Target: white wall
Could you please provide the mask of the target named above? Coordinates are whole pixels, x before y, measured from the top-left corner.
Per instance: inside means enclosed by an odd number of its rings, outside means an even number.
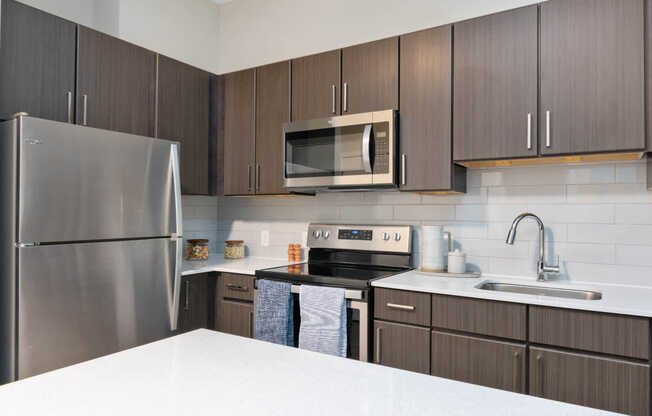
[[[224,239],[241,239],[246,241],[249,255],[286,258],[288,243],[305,243],[308,222],[410,224],[416,226],[427,224],[441,224],[452,233],[456,246],[467,252],[471,268],[482,272],[536,278],[537,228],[533,222],[525,220],[519,228],[514,246],[505,245],[505,240],[510,223],[519,213],[530,211],[540,216],[546,225],[548,263],[554,262],[556,254],[561,258],[562,280],[652,286],[652,192],[648,192],[645,184],[646,164],[641,161],[631,162],[482,169],[468,170],[468,193],[464,195],[422,195],[395,192],[339,193],[320,194],[316,197],[278,198],[219,198],[218,250],[222,250]],[[261,234],[264,230],[270,233],[269,246],[261,245]],[[421,250],[416,240],[417,260]]]
[[[214,73],[219,72],[219,47],[217,26],[219,21],[219,6],[209,0],[27,0],[19,0],[22,2],[75,22],[95,29]]]
[[[332,0],[328,1],[312,0],[236,0],[221,6],[218,26],[220,34],[220,72],[226,72],[330,50],[449,23],[540,2],[535,0]]]

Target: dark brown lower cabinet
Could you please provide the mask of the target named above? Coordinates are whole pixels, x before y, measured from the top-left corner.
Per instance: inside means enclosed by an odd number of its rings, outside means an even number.
[[[650,365],[589,355],[538,348],[530,348],[530,394],[541,397],[636,416],[650,416]]]
[[[253,304],[248,302],[244,302],[226,299],[218,299],[216,312],[217,316],[217,331],[245,337],[253,338],[254,334],[254,313]]]
[[[184,276],[182,283],[180,297],[179,332],[186,332],[202,328],[208,328],[212,329],[214,326],[213,312],[214,308],[215,278],[210,274]]]
[[[382,365],[426,374],[430,374],[430,333],[429,329],[407,325],[380,321],[374,321],[374,362]]]
[[[522,344],[496,341],[473,337],[433,331],[431,344],[432,352],[431,374],[437,376],[480,385],[521,393],[526,393],[526,347]]]

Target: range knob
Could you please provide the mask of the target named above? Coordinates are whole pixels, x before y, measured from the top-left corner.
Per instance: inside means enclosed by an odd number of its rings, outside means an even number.
[[[388,233],[383,233],[383,237],[382,235],[383,240],[387,241],[390,240],[390,234]]]
[[[324,239],[328,239],[330,236],[330,232],[328,231],[323,231],[323,233],[322,234]]]
[[[321,230],[314,230],[312,233],[312,234],[315,239],[319,239],[322,235],[322,234]]]
[[[400,241],[401,237],[401,234],[399,233],[395,233],[394,236],[394,240],[396,241]]]

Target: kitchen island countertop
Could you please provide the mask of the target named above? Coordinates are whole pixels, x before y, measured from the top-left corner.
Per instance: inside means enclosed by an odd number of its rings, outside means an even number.
[[[3,416],[154,415],[158,416],[203,415],[364,415],[484,415],[614,415],[611,413],[543,399],[321,354],[206,330],[192,332],[117,353],[0,387],[0,400]]]

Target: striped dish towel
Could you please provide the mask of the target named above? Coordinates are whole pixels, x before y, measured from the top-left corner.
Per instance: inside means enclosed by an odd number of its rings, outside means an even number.
[[[301,320],[299,336],[299,348],[342,357],[346,357],[347,343],[347,319],[345,293],[344,289],[305,285],[300,286],[300,302]]]
[[[255,312],[255,339],[261,340],[287,346],[294,346],[293,303],[293,298],[291,292],[291,284],[286,282],[281,282],[266,280],[258,280],[257,298]]]

